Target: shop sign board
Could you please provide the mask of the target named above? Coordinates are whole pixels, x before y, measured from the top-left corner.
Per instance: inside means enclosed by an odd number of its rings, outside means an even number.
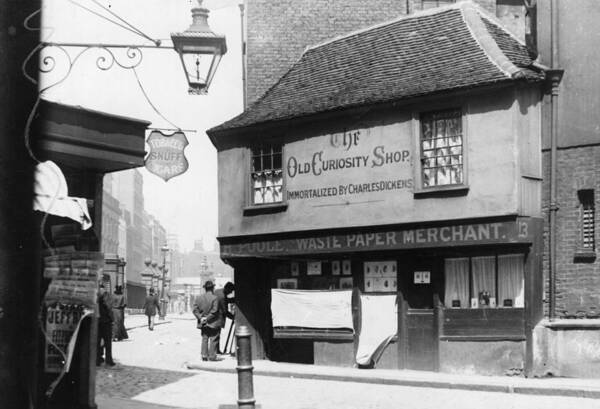
[[[413,178],[410,130],[407,124],[383,125],[365,123],[349,125],[336,132],[286,144],[284,163],[286,182],[286,201],[292,206],[300,207],[305,206],[331,205],[342,202],[360,200],[380,200],[400,194],[411,194],[413,186]]]
[[[533,242],[534,220],[530,218],[518,218],[512,221],[464,224],[360,233],[325,235],[310,237],[270,240],[247,241],[237,244],[221,244],[221,254],[223,258],[264,256],[310,254],[384,250],[443,247],[448,246],[478,245],[508,243],[529,243]]]
[[[170,136],[154,129],[150,134],[147,140],[150,150],[145,160],[145,167],[152,173],[160,177],[166,181],[185,172],[188,169],[189,165],[184,153],[185,147],[189,144],[184,132],[176,132]]]

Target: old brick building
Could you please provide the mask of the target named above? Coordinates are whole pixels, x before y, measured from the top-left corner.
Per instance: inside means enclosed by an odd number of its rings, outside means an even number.
[[[600,12],[594,0],[547,0],[474,0],[478,5],[495,17],[519,39],[528,44],[532,57],[538,54],[538,62],[548,67],[548,81],[543,98],[541,121],[541,176],[529,178],[531,183],[542,182],[540,201],[544,218],[543,315],[535,327],[533,345],[534,364],[532,373],[539,375],[600,376],[600,267],[596,256],[599,224],[595,211],[599,202],[600,174],[600,130],[597,117],[600,100],[600,52],[596,46],[600,35],[596,25]],[[247,103],[254,103],[277,82],[300,58],[306,48],[338,36],[400,16],[455,3],[455,0],[355,1],[286,1],[246,0]]]
[[[295,1],[291,0],[274,1],[266,0],[247,0],[245,4],[247,25],[246,36],[247,64],[247,103],[252,103],[273,85],[291,66],[299,58],[306,47],[337,36],[400,16],[422,10],[455,3],[455,0],[332,0],[328,1],[316,0]],[[476,0],[476,3],[492,14],[496,15],[501,22],[520,38],[524,38],[525,28],[525,10],[522,0]]]
[[[595,212],[600,202],[600,130],[598,116],[600,105],[600,51],[597,46],[600,35],[597,24],[600,13],[597,1],[552,1],[537,2],[537,41],[540,61],[544,64],[565,71],[560,84],[546,94],[543,111],[543,208],[545,215],[545,252],[544,269],[546,288],[545,301],[545,319],[536,328],[538,353],[537,364],[539,373],[550,373],[568,376],[600,376],[600,263],[597,257],[599,221]],[[551,220],[553,211],[554,229]]]

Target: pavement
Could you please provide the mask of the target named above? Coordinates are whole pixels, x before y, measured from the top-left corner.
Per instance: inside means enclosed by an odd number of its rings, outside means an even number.
[[[321,366],[276,362],[265,360],[257,360],[253,362],[255,376],[285,377],[300,379],[329,380],[343,382],[356,382],[372,384],[393,385],[416,387],[452,389],[537,395],[576,397],[600,399],[600,379],[548,378],[526,378],[522,377],[463,375],[422,371],[379,369],[363,369],[344,367]],[[198,360],[187,364],[188,369],[225,373],[236,373],[236,367],[237,363],[234,358],[224,357],[222,361],[216,362],[205,362]]]
[[[402,408],[436,409],[442,407],[468,409],[550,408],[600,409],[600,379],[539,378],[476,376],[402,370],[363,369],[293,364],[258,360],[254,362],[254,395],[260,408],[322,409],[340,406],[347,408],[397,408],[402,401]],[[214,409],[235,408],[237,395],[236,359],[225,355],[219,362],[204,362],[199,359],[200,335],[192,315],[172,315],[152,332],[145,328],[145,316],[126,316],[126,327],[134,327],[141,322],[140,326],[131,330],[129,340],[115,343],[113,349],[118,365],[113,368],[100,366],[97,376],[97,402],[99,409],[163,409],[167,408]]]

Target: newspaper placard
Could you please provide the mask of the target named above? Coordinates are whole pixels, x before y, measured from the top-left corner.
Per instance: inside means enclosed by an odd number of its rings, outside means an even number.
[[[45,372],[58,373],[62,371],[67,359],[67,352],[69,343],[80,321],[84,315],[84,308],[80,306],[58,304],[52,307],[48,307],[46,311],[46,335],[47,339],[45,351]]]

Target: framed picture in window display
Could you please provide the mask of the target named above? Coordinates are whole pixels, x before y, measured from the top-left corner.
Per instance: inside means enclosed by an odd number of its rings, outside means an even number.
[[[373,262],[364,262],[364,272],[365,292],[376,292],[397,291],[397,280],[396,273],[397,269],[395,261],[373,261]]]
[[[282,289],[297,289],[297,285],[298,281],[296,278],[285,278],[281,279],[277,279],[277,288]]]
[[[340,275],[341,273],[341,264],[339,260],[335,260],[331,262],[331,269],[332,275]]]
[[[295,277],[299,276],[300,267],[298,262],[291,262],[290,268],[291,274],[291,276]]]
[[[321,275],[322,271],[322,262],[320,261],[308,261],[307,264],[307,275]]]
[[[283,181],[282,158],[282,148],[281,144],[264,144],[251,149],[252,153],[250,178],[251,188],[251,205],[257,205],[279,203],[283,202]]]
[[[351,264],[351,260],[343,260],[342,263],[342,274],[345,275],[352,275]]]
[[[340,280],[339,284],[340,289],[352,289],[353,287],[353,278],[351,277],[341,277]]]

